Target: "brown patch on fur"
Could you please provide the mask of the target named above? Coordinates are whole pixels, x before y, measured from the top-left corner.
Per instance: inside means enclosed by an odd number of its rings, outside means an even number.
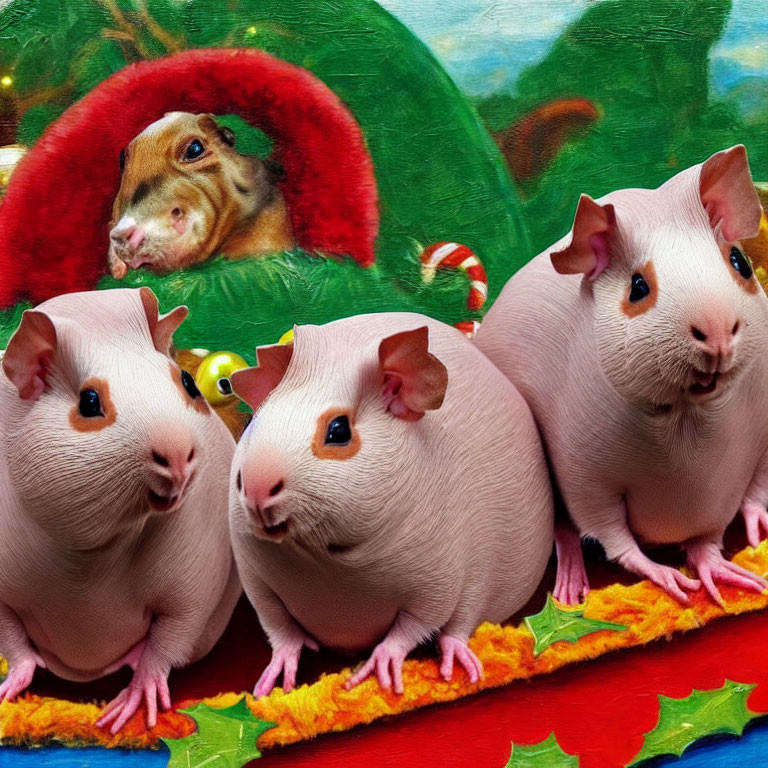
[[[361,446],[361,441],[358,433],[354,426],[354,420],[351,414],[339,408],[331,408],[326,411],[318,418],[316,431],[312,443],[312,451],[315,456],[322,459],[329,459],[342,460],[350,458],[358,452]],[[329,423],[338,416],[348,416],[352,435],[350,442],[346,445],[325,445],[325,439]]]
[[[170,361],[169,366],[172,379],[176,385],[183,399],[187,406],[192,408],[203,415],[209,415],[211,412],[210,408],[202,393],[197,398],[192,398],[184,387],[182,380],[182,369]]]
[[[732,243],[723,243],[720,249],[727,269],[731,276],[740,286],[744,291],[750,294],[756,293],[759,287],[757,279],[754,273],[754,266],[749,258],[743,249],[736,246]],[[753,268],[753,274],[749,279],[745,279],[741,274],[736,271],[730,261],[730,252],[732,247],[737,247],[741,252]]]
[[[626,294],[622,301],[621,306],[622,311],[628,318],[636,317],[646,312],[655,306],[658,294],[658,284],[654,266],[652,261],[649,261],[638,270],[647,283],[650,289],[649,295],[640,301],[636,302],[629,302],[629,296],[631,289],[631,285],[627,290]]]
[[[103,429],[115,423],[117,412],[111,397],[109,385],[106,379],[93,378],[84,382],[80,391],[87,389],[93,389],[98,393],[104,417],[83,417],[79,411],[79,404],[75,404],[70,412],[70,425],[76,430],[82,432],[91,432]]]

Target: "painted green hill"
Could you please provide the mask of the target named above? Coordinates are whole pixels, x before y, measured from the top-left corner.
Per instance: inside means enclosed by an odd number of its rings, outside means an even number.
[[[568,144],[536,180],[519,185],[524,197],[525,218],[530,224],[534,251],[540,251],[563,234],[570,225],[578,196],[582,191],[597,197],[619,187],[655,187],[675,173],[734,143],[746,143],[755,178],[768,178],[768,122],[745,121],[734,101],[715,98],[710,91],[709,52],[724,30],[731,7],[731,0],[656,0],[647,3],[634,0],[607,0],[589,7],[577,21],[567,26],[542,60],[522,72],[516,84],[516,95],[500,94],[477,106],[490,130],[498,130],[520,118],[535,107],[555,99],[575,97],[589,98],[603,115],[583,137]]]
[[[355,284],[378,298],[375,307],[382,310],[408,303],[411,309],[427,310],[450,322],[472,316],[466,308],[467,280],[456,272],[445,278],[455,289],[430,302],[420,282],[416,255],[420,247],[439,240],[455,240],[469,246],[481,257],[488,272],[492,299],[509,276],[532,255],[517,196],[497,149],[476,114],[425,46],[408,29],[373,1],[317,3],[312,0],[190,0],[68,0],[25,0],[0,11],[0,73],[14,80],[0,107],[16,117],[19,140],[31,144],[54,118],[103,79],[132,61],[161,56],[186,48],[227,46],[256,47],[313,71],[343,99],[360,123],[373,159],[380,194],[381,226],[377,247],[377,270]],[[294,319],[280,315],[286,308],[255,292],[253,304],[269,324],[289,325]],[[269,141],[241,124],[238,132],[244,151],[268,152]],[[291,280],[311,281],[318,275],[301,256],[291,260]],[[350,304],[342,295],[336,302],[339,315],[357,305],[369,307],[371,302],[362,296]],[[253,261],[248,291],[263,282],[261,272],[272,270]],[[211,284],[220,284],[228,264],[217,264]],[[232,311],[223,288],[219,316]],[[185,274],[163,278],[180,287]],[[145,281],[141,271],[122,285]]]

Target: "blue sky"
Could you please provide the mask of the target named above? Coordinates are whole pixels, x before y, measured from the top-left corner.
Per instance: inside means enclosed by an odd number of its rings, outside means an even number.
[[[563,27],[578,17],[591,4],[605,0],[378,0],[381,4],[408,25],[431,49],[463,90],[476,97],[483,97],[499,90],[514,91],[514,83],[521,70],[542,58]],[[723,36],[712,52],[713,89],[723,92],[748,77],[768,78],[768,0],[734,0],[732,13]]]

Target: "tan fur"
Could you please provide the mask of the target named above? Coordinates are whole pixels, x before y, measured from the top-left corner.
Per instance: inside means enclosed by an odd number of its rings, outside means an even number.
[[[126,147],[121,185],[113,205],[109,264],[112,275],[119,279],[125,276],[128,267],[146,266],[156,272],[167,272],[201,262],[221,253],[230,258],[268,253],[292,248],[295,241],[285,201],[269,170],[259,158],[240,155],[233,146],[234,136],[216,123],[211,115],[174,112],[150,125]],[[141,228],[144,236],[140,244],[131,248],[124,235],[132,226]],[[185,152],[195,139],[202,143],[205,152],[195,159],[184,159]],[[184,231],[173,228],[180,221]]]

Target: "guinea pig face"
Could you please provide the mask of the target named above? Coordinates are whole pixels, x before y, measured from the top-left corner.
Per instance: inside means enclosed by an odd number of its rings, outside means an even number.
[[[239,184],[241,189],[250,188],[249,163],[234,150],[234,135],[229,129],[219,126],[211,116],[174,112],[153,123],[134,139],[121,155],[122,174],[121,185],[113,207],[113,224],[110,234],[110,256],[133,268],[144,266],[158,272],[166,272],[205,260],[215,253],[238,219],[240,208],[235,185]]]
[[[193,490],[200,467],[205,465],[207,448],[205,438],[210,412],[192,379],[160,352],[128,342],[123,345],[96,337],[70,321],[56,320],[52,337],[37,311],[38,320],[23,325],[9,345],[10,365],[6,370],[18,390],[8,422],[9,466],[12,480],[26,512],[58,540],[80,550],[100,547],[122,532],[142,523],[148,515],[181,514],[183,502]],[[45,361],[37,371],[39,386],[30,389],[24,384],[39,359]]]
[[[701,165],[683,171],[656,190],[627,189],[612,193],[602,205],[583,195],[577,210],[570,243],[551,257],[557,272],[584,275],[581,300],[592,306],[596,347],[605,376],[622,396],[633,402],[655,406],[702,406],[729,393],[765,343],[768,318],[768,302],[738,241],[756,235],[762,211],[752,182],[743,145],[716,154]]]
[[[338,356],[323,343],[334,330],[332,326],[305,329],[294,358],[288,364],[285,351],[281,351],[284,375],[273,391],[269,388],[280,373],[269,349],[259,350],[260,367],[233,374],[233,388],[258,409],[235,454],[230,489],[231,520],[237,529],[276,543],[292,544],[338,556],[384,533],[406,509],[418,457],[412,452],[415,424],[427,410],[440,407],[448,379],[444,366],[427,351],[427,328],[422,328],[382,340],[378,346],[355,349],[353,344],[337,346]]]
[[[645,235],[626,231],[615,245],[616,252],[606,270],[594,281],[595,335],[603,370],[616,389],[630,401],[666,406],[682,403],[703,405],[728,393],[765,343],[764,328],[768,319],[768,303],[754,276],[751,265],[737,243],[728,243],[703,226],[697,234],[675,226],[658,227]]]

